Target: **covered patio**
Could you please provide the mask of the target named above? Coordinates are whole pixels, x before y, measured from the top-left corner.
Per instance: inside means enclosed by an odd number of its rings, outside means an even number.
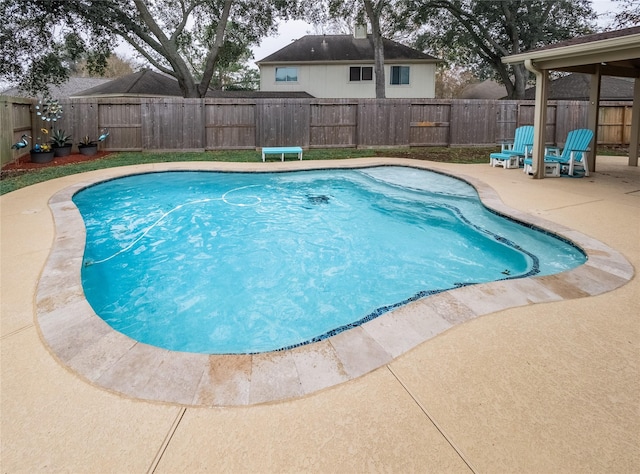
[[[533,151],[533,178],[539,179],[544,177],[545,130],[547,122],[547,105],[549,85],[549,72],[554,71],[587,73],[591,75],[591,81],[587,129],[593,130],[592,152],[588,154],[588,171],[596,171],[596,157],[598,138],[598,113],[600,98],[600,86],[602,76],[630,77],[635,79],[628,166],[638,166],[638,158],[640,135],[640,26],[580,37],[523,53],[504,57],[502,61],[508,64],[522,64],[536,76],[536,99],[534,125],[535,129]]]

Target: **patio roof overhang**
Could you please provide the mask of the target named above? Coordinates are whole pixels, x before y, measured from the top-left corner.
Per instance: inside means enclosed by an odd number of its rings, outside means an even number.
[[[549,71],[578,72],[592,74],[589,103],[588,126],[594,133],[593,144],[593,153],[589,153],[588,161],[589,171],[595,171],[600,81],[601,75],[635,78],[629,157],[629,166],[638,166],[638,153],[640,137],[640,26],[625,29],[581,37],[534,50],[524,53],[503,57],[502,62],[509,64],[522,64],[536,75],[536,99],[534,125],[535,129],[533,153],[534,169],[534,178],[544,178],[544,157],[545,139],[544,132],[546,123]]]

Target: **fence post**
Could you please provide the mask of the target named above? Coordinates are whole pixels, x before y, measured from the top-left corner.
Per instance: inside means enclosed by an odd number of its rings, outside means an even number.
[[[28,153],[31,147],[29,146],[19,151],[14,152],[11,148],[12,144],[16,143],[20,138],[22,134],[26,134],[34,136],[35,113],[32,106],[36,100],[27,98],[4,96],[0,96],[0,162],[2,166],[19,158]],[[33,145],[33,140],[29,138],[29,144]]]
[[[11,148],[13,140],[13,120],[11,106],[8,96],[0,96],[0,148],[1,166],[11,161],[12,154],[12,150]]]

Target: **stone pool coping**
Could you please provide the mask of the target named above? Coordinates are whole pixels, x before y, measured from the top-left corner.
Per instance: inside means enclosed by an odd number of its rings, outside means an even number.
[[[592,296],[613,290],[627,283],[634,275],[633,267],[621,254],[608,246],[577,231],[506,206],[490,186],[472,177],[443,171],[427,163],[404,160],[372,159],[364,163],[360,160],[302,162],[270,165],[215,163],[170,163],[111,169],[98,177],[77,183],[56,193],[49,201],[55,224],[54,243],[40,280],[36,294],[37,318],[42,338],[58,360],[90,383],[133,398],[192,406],[239,406],[265,403],[301,397],[361,376],[389,363],[414,347],[456,325],[483,315],[513,307]],[[96,315],[84,297],[80,277],[85,237],[83,221],[71,199],[75,193],[87,186],[110,179],[137,173],[184,170],[263,172],[342,168],[359,168],[389,165],[404,166],[438,172],[465,180],[476,188],[484,205],[503,215],[539,227],[573,242],[585,252],[588,258],[586,263],[572,270],[555,275],[494,282],[455,289],[416,301],[357,327],[322,341],[290,350],[252,355],[204,355],[169,351],[137,342],[112,329]]]

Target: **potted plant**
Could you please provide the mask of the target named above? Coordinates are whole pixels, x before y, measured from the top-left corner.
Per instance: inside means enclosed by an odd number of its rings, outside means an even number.
[[[41,143],[42,139],[39,135],[32,149],[30,150],[31,162],[38,163],[46,163],[52,161],[54,157],[54,153],[52,148],[49,143]],[[43,135],[48,135],[48,131],[45,127],[40,130]]]
[[[91,138],[87,135],[78,143],[79,152],[84,155],[89,156],[95,155],[97,152],[97,148],[98,146],[96,141],[89,139]]]
[[[72,143],[70,142],[71,136],[66,134],[64,130],[59,129],[52,134],[51,142],[53,149],[55,157],[60,157],[67,156],[71,154]]]

